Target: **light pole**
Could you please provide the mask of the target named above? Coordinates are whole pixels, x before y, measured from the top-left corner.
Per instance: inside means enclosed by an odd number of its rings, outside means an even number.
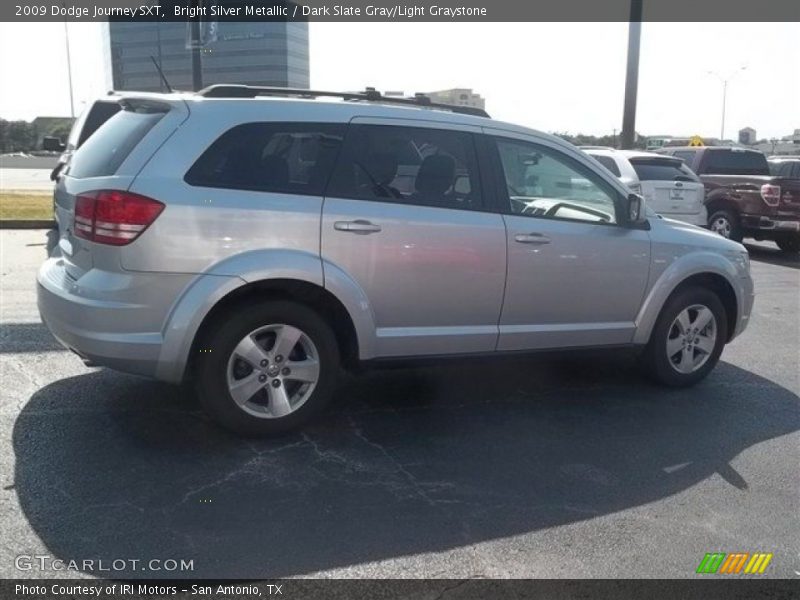
[[[71,118],[75,119],[75,112],[73,90],[72,74],[70,52],[70,48],[68,30],[67,22],[65,19],[64,23],[64,27],[66,51],[67,71],[68,75],[69,93],[70,100]]]
[[[742,66],[726,77],[724,77],[717,72],[713,71],[707,71],[708,74],[716,76],[723,84],[722,107],[721,130],[720,139],[721,143],[725,138],[724,134],[725,128],[726,102],[728,82],[732,80],[737,75],[742,71],[746,70],[747,66]]]

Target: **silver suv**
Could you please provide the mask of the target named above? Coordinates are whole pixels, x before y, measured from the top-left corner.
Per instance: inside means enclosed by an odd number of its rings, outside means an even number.
[[[574,147],[554,137],[458,109],[431,105],[426,97],[400,100],[375,93],[340,94],[238,86],[215,86],[197,94],[126,94],[120,110],[89,138],[59,175],[55,191],[58,243],[38,274],[38,303],[43,320],[59,341],[89,362],[174,383],[192,379],[206,411],[228,428],[247,434],[273,433],[298,426],[320,410],[333,395],[340,371],[379,359],[508,353],[570,348],[632,347],[641,349],[642,362],[656,379],[672,387],[694,384],[715,367],[724,345],[745,329],[754,300],[745,247],[697,227],[656,217],[608,171]]]

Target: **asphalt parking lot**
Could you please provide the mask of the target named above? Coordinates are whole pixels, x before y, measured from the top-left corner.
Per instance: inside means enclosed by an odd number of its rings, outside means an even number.
[[[717,369],[696,388],[676,391],[659,388],[640,377],[628,357],[558,358],[372,372],[347,382],[333,411],[302,434],[262,441],[236,439],[208,422],[187,390],[87,366],[57,345],[38,319],[33,276],[45,253],[44,231],[0,231],[2,270],[0,445],[0,577],[108,576],[85,568],[74,572],[15,568],[18,555],[45,555],[61,560],[193,559],[191,573],[121,571],[116,576],[236,578],[303,576],[350,577],[692,577],[705,552],[772,552],[775,556],[764,577],[797,577],[800,562],[800,261],[779,255],[770,243],[750,245],[757,298],[750,329],[727,348]]]

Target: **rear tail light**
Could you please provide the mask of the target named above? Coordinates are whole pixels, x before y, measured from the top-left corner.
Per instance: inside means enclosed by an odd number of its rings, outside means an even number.
[[[761,186],[761,196],[765,203],[770,206],[778,206],[781,194],[781,187],[775,185],[769,184],[765,184]]]
[[[114,190],[100,190],[78,195],[76,199],[74,223],[74,232],[76,236],[98,243],[120,246],[128,244],[134,240],[157,218],[164,208],[164,204],[147,197],[127,192]]]

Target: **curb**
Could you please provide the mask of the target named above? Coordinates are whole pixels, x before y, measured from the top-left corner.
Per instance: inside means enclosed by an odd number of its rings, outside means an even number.
[[[55,227],[55,220],[19,220],[5,219],[0,221],[0,229],[50,229]]]

